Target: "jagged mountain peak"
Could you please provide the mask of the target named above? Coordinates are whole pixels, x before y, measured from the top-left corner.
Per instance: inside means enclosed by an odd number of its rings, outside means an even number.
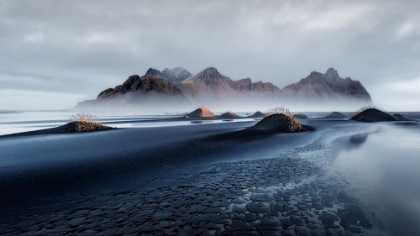
[[[186,70],[186,69],[180,66],[178,66],[176,67],[170,70],[180,71],[182,70]],[[167,69],[167,68],[166,67],[166,69]]]
[[[338,73],[337,70],[336,70],[332,67],[328,69],[326,73],[326,74],[337,73]]]
[[[162,72],[158,70],[151,68],[149,68],[146,73],[145,76],[148,77],[158,76],[162,76]]]
[[[228,77],[223,75],[215,67],[209,67],[197,74],[193,76],[186,70],[181,67],[176,67],[172,69],[165,68],[162,72],[152,68],[148,69],[144,76],[133,75],[128,78],[124,83],[113,88],[109,88],[103,91],[98,95],[97,102],[113,101],[116,103],[119,101],[132,104],[139,101],[147,101],[139,98],[155,99],[160,98],[164,99],[177,98],[181,100],[185,99],[198,105],[205,105],[214,102],[253,101],[254,100],[269,102],[276,101],[281,98],[286,101],[299,102],[351,101],[370,102],[372,101],[368,92],[359,81],[354,81],[349,78],[344,79],[339,76],[337,71],[333,68],[329,68],[325,74],[314,71],[305,78],[296,83],[292,84],[280,89],[271,83],[258,81],[254,83],[250,78],[246,78],[238,80],[233,80]]]
[[[329,82],[333,82],[339,79],[340,79],[340,77],[337,71],[333,68],[329,68],[325,74],[324,73],[325,80]]]
[[[224,76],[220,74],[216,68],[212,67],[209,67],[207,68],[198,74],[196,75],[201,75],[198,77],[204,77],[215,78],[219,78],[224,77]]]
[[[217,69],[213,67],[209,67],[192,77],[192,80],[194,80],[202,82],[209,86],[217,86],[217,85],[225,83],[225,84],[229,84],[233,81],[230,78],[223,75],[219,73]]]
[[[180,66],[170,69],[168,68],[166,68],[161,72],[164,73],[165,71],[172,72],[180,72],[187,71],[189,73],[186,69]]]
[[[162,72],[163,76],[167,78],[169,80],[173,82],[180,82],[191,76],[192,76],[192,74],[184,68],[179,66],[172,69],[165,68]]]
[[[371,101],[371,97],[367,91],[359,81],[354,81],[349,78],[344,79],[340,77],[337,71],[333,68],[329,68],[325,74],[313,71],[310,75],[303,79],[298,83],[289,85],[282,89],[282,92],[290,96],[301,99],[313,100],[316,99],[335,99],[339,97],[348,97],[360,100],[367,101]]]

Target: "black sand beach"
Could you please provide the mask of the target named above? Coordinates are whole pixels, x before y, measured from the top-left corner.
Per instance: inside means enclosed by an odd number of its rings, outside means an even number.
[[[369,135],[382,134],[387,135],[392,139],[396,134],[404,135],[420,128],[416,121],[412,126],[396,126],[391,123],[371,124],[345,120],[304,119],[301,123],[311,126],[315,130],[298,133],[249,132],[245,130],[257,122],[229,122],[153,128],[119,129],[95,133],[73,134],[47,134],[0,137],[1,164],[0,181],[2,211],[0,215],[0,234],[9,235],[134,235],[360,235],[405,235],[416,232],[418,226],[414,224],[405,225],[398,221],[390,222],[396,215],[379,214],[375,206],[363,200],[345,175],[335,171],[337,160],[341,160],[340,153],[353,152],[370,141]],[[416,214],[407,214],[403,210],[397,218],[405,217],[407,222],[416,223]],[[395,181],[406,181],[402,178]]]

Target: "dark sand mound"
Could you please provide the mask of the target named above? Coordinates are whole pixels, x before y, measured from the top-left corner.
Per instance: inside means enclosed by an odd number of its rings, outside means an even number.
[[[8,137],[15,137],[31,135],[53,134],[66,133],[80,133],[89,132],[104,131],[108,130],[117,129],[112,127],[106,126],[98,122],[92,121],[73,121],[58,127],[32,131],[20,133],[11,134],[0,136],[5,138]]]
[[[352,119],[351,120],[366,122],[375,122],[392,121],[396,121],[396,119],[392,116],[389,114],[379,110],[375,108],[370,108],[363,110],[350,118]]]
[[[308,119],[307,115],[300,113],[298,113],[294,115],[295,118],[302,119]]]
[[[249,116],[249,118],[260,118],[264,117],[264,113],[263,113],[259,111],[258,111],[253,114],[254,115]]]
[[[238,115],[234,113],[229,111],[230,112],[226,112],[220,115],[219,117],[222,118],[234,118],[239,117]]]
[[[92,121],[74,121],[61,126],[60,126],[54,129],[58,131],[58,133],[73,133],[90,132],[108,130],[113,129],[112,127],[106,126],[98,122]]]
[[[280,114],[273,114],[268,116],[264,118],[250,129],[257,130],[265,131],[280,132],[299,132],[311,130],[312,129],[308,126],[302,125],[296,118],[291,115],[287,114],[283,114],[279,113]]]
[[[211,111],[204,107],[199,107],[199,108],[190,113],[189,113],[184,117],[187,118],[210,118],[217,117]]]
[[[398,121],[410,121],[410,119],[409,119],[405,116],[401,114],[399,114],[397,113],[392,116]]]
[[[330,118],[335,118],[337,119],[339,118],[343,118],[347,117],[343,114],[339,112],[333,112],[329,114],[324,118],[332,119]]]

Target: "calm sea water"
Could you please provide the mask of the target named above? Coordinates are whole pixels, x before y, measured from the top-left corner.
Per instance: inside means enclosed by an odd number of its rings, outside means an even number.
[[[0,135],[11,134],[55,127],[59,126],[72,121],[72,116],[78,112],[69,110],[55,111],[4,111],[0,110]],[[94,112],[89,114],[91,114],[98,118],[99,121],[110,126],[120,128],[128,128],[151,127],[186,125],[196,125],[201,123],[188,121],[166,121],[161,119],[177,118],[182,117],[182,114],[143,115],[133,114],[114,114],[102,112]],[[302,112],[310,118],[315,119],[319,119],[325,117],[329,112]],[[234,119],[232,120],[213,120],[212,123],[233,122],[247,122],[255,120],[253,119]],[[403,114],[410,118],[420,120],[420,112],[403,112]],[[244,117],[251,115],[253,112],[238,112],[237,115]],[[349,117],[354,113],[351,112],[343,112],[343,114]]]
[[[66,124],[72,120],[72,116],[78,113],[74,111],[18,111],[0,111],[0,135],[10,134],[37,130],[51,128]],[[183,116],[180,114],[150,115],[122,114],[111,114],[102,112],[90,113],[90,114],[95,116],[101,123],[108,125],[112,127],[123,128],[157,127],[167,126],[190,125],[198,125],[201,123],[199,122],[169,120],[172,118],[179,118]],[[235,119],[231,120],[214,120],[209,122],[213,123],[232,122],[245,122],[254,121],[254,119]],[[247,113],[238,113],[238,114],[246,117]]]

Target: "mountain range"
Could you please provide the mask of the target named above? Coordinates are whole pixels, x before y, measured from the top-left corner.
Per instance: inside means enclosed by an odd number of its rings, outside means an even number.
[[[135,75],[130,76],[124,83],[113,88],[109,88],[99,93],[96,99],[79,103],[75,108],[86,109],[105,109],[110,107],[127,108],[144,108],[157,107],[169,109],[177,107],[203,106],[212,107],[224,107],[232,109],[239,107],[272,107],[304,105],[312,106],[321,105],[342,105],[348,103],[362,105],[369,105],[372,101],[371,96],[359,81],[355,81],[349,78],[342,79],[336,70],[331,68],[324,74],[317,72],[313,72],[308,76],[296,83],[291,84],[281,89],[271,83],[262,81],[254,82],[249,78],[234,80],[222,74],[214,67],[207,68],[195,75],[180,66],[172,69],[166,68],[162,71],[150,68],[143,76]]]

